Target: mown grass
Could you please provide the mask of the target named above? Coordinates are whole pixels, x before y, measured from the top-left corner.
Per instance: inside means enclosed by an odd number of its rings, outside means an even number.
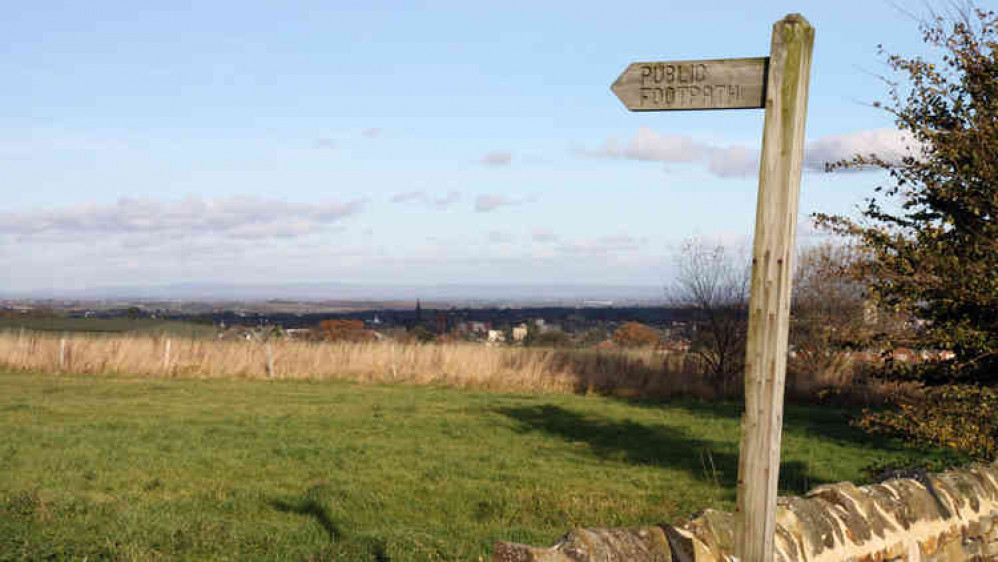
[[[732,509],[737,466],[738,404],[701,402],[639,403],[590,396],[489,394],[437,387],[296,381],[182,380],[0,373],[0,556],[0,560],[486,560],[496,539],[547,545],[572,526],[627,526],[677,520],[705,507]],[[863,479],[862,468],[876,461],[889,462],[924,454],[891,442],[875,440],[849,427],[842,410],[788,408],[782,474],[783,491],[798,493],[822,482]]]

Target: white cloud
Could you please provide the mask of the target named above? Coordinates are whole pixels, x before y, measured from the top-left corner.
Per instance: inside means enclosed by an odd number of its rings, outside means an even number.
[[[702,159],[705,146],[684,135],[661,135],[645,127],[641,127],[626,146],[621,147],[616,139],[612,138],[607,140],[603,147],[592,151],[583,149],[579,152],[585,156],[601,158],[619,158],[646,161],[679,162],[692,162]]]
[[[701,141],[685,135],[663,135],[644,127],[638,129],[633,138],[623,145],[613,138],[608,139],[601,147],[594,150],[577,148],[576,153],[584,157],[622,159],[671,163],[703,163],[711,174],[723,178],[757,176],[760,152],[757,146],[734,145],[724,146]],[[806,144],[804,162],[804,169],[811,171],[823,171],[826,163],[851,158],[858,154],[866,156],[874,154],[887,161],[896,162],[906,154],[919,152],[918,144],[909,134],[893,129],[877,129],[845,134],[820,137]]]
[[[512,159],[512,153],[508,151],[492,151],[482,157],[481,162],[486,165],[493,166],[506,166],[510,164]]]
[[[831,163],[851,158],[857,155],[868,156],[874,154],[887,162],[898,162],[907,154],[917,155],[920,151],[920,146],[910,133],[900,131],[896,129],[877,129],[845,134],[821,137],[807,144],[804,164],[807,169],[818,171],[824,171],[826,163]]]
[[[672,163],[685,163],[706,162],[710,172],[722,177],[737,177],[755,174],[758,168],[758,151],[739,145],[730,147],[714,146],[694,139],[686,135],[664,135],[657,133],[646,127],[641,127],[626,145],[621,146],[615,138],[608,139],[603,146],[595,150],[580,149],[575,152],[585,157],[623,159]]]
[[[237,239],[284,238],[303,236],[326,228],[362,211],[366,202],[362,200],[302,204],[243,196],[209,199],[191,196],[179,201],[162,201],[146,198],[122,198],[113,204],[102,205],[91,203],[53,209],[0,213],[0,234],[14,235],[25,241],[111,235],[134,235],[176,237],[211,234]]]
[[[757,176],[759,167],[759,151],[742,146],[734,146],[723,148],[716,148],[709,150],[707,158],[708,162],[708,170],[715,175],[724,178]]]

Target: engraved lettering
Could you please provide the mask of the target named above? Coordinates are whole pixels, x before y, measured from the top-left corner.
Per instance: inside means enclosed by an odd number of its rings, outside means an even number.
[[[698,61],[670,62],[636,62],[627,71],[626,80],[620,80],[613,88],[629,108],[647,111],[689,109],[758,107],[764,67],[761,61],[743,63],[739,61]],[[754,74],[748,76],[744,67],[750,67]]]
[[[647,86],[649,79],[652,75],[653,71],[652,67],[648,65],[643,65],[641,68],[642,86]]]

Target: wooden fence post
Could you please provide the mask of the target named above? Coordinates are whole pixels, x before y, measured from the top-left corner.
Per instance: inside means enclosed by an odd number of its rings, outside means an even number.
[[[396,380],[398,377],[396,359],[396,350],[395,346],[396,346],[394,339],[391,344],[392,369],[393,380]]]
[[[164,371],[169,371],[171,350],[171,339],[167,338],[165,342],[163,362],[163,367]]]
[[[814,29],[801,15],[792,13],[774,25],[765,99],[765,116],[753,253],[751,290],[745,374],[745,410],[742,421],[735,527],[735,555],[741,562],[772,562],[773,554],[789,323],[794,248],[799,191],[803,159],[806,110]]]
[[[59,369],[64,371],[66,364],[66,338],[62,337],[60,340],[59,353]]]
[[[274,378],[274,360],[272,351],[271,346],[269,341],[266,341],[265,347],[267,362],[268,378]]]

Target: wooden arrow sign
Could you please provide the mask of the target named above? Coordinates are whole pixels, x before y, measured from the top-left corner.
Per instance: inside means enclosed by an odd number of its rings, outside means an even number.
[[[639,62],[630,64],[610,88],[630,111],[661,111],[686,110],[764,108],[765,89],[768,61],[768,57],[710,60],[651,62]]]

